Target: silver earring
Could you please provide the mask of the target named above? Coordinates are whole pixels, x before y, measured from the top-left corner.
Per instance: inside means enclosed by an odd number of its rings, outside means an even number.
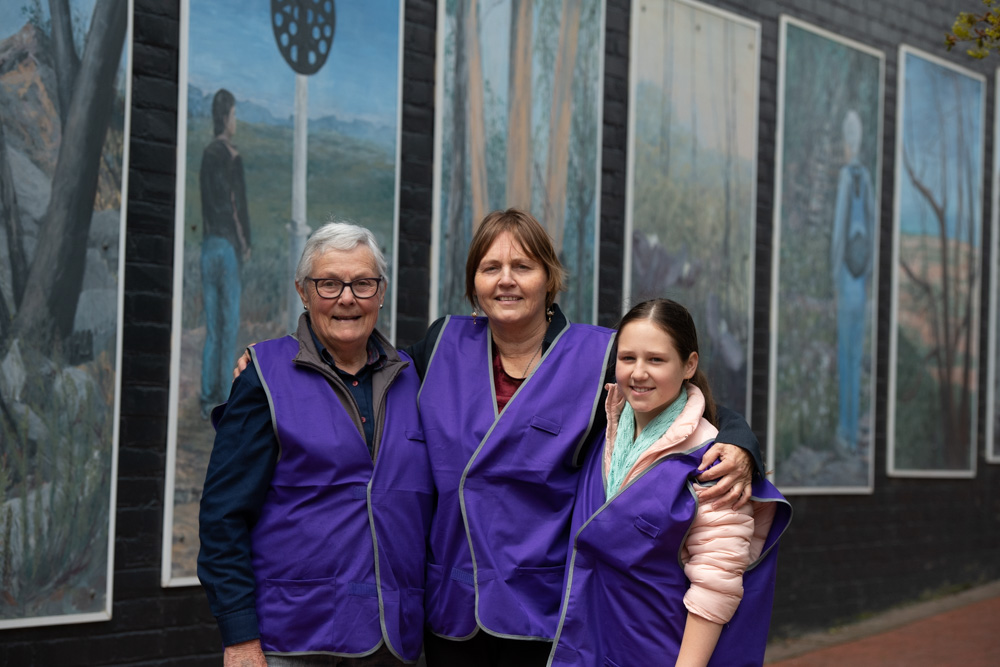
[[[476,324],[477,322],[478,312],[477,308],[474,307],[474,308],[471,314],[473,318],[473,323]]]
[[[382,303],[380,303],[379,307],[380,309],[384,308],[384,302]]]

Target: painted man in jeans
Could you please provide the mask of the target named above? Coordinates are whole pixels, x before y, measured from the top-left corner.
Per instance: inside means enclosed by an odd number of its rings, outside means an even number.
[[[202,380],[200,400],[202,418],[207,418],[213,406],[226,401],[229,389],[239,323],[241,290],[240,267],[250,256],[250,231],[243,166],[239,152],[230,141],[236,130],[235,98],[228,90],[220,89],[214,97],[212,105],[214,140],[204,149],[200,172],[203,230],[201,270],[206,327],[202,364]]]

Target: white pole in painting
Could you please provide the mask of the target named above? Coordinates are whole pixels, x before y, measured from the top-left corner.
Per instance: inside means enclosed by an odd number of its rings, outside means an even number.
[[[307,223],[307,189],[306,185],[308,149],[307,145],[308,127],[308,79],[306,75],[296,74],[295,89],[294,127],[291,220],[287,227],[289,231],[289,273],[294,278],[298,262],[311,229]],[[295,332],[300,312],[300,301],[293,283],[289,297],[288,320],[289,332]]]
[[[308,97],[308,76],[317,73],[329,55],[335,28],[335,8],[333,0],[270,0],[272,26],[277,45],[284,59],[296,73],[294,115],[291,220],[287,227],[289,235],[289,258],[290,274],[294,278],[297,263],[311,229],[307,221]],[[300,301],[293,285],[288,297],[287,321],[290,331],[295,331],[300,312]]]

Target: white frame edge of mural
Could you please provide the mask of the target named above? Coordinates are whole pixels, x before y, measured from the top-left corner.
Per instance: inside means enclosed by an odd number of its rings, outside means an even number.
[[[958,479],[975,478],[977,469],[978,429],[978,400],[972,402],[969,453],[969,468],[961,470],[913,470],[895,469],[895,400],[897,386],[896,367],[898,351],[898,292],[899,230],[900,220],[899,191],[902,175],[900,168],[902,147],[903,117],[905,102],[905,55],[911,54],[976,80],[981,84],[983,93],[979,112],[981,128],[980,142],[985,141],[985,114],[987,87],[985,76],[930,53],[900,42],[897,53],[897,90],[893,216],[893,251],[892,260],[889,376],[887,399],[886,446],[886,476],[893,478]],[[979,354],[982,347],[978,338],[982,276],[980,276],[973,301],[976,305],[973,311],[973,331],[977,338],[975,348]],[[985,149],[980,157],[980,179],[978,183],[978,202],[982,199],[985,170]],[[979,234],[981,254],[984,221],[981,210]],[[977,371],[982,365],[977,356],[976,365]]]
[[[403,110],[402,98],[403,94],[403,72],[405,44],[404,40],[405,16],[405,0],[398,0],[397,61],[397,90],[396,135],[394,175],[394,193],[392,239],[392,267],[389,266],[392,291],[390,302],[391,325],[388,339],[396,346],[398,325],[399,232],[400,224],[401,170],[401,157]]]
[[[440,250],[441,240],[440,220],[441,216],[440,194],[442,182],[442,171],[444,88],[444,63],[446,10],[444,1],[437,4],[435,63],[435,104],[432,182],[430,277],[428,308],[428,321],[433,323],[439,316],[439,294],[441,281],[440,270],[441,254]]]
[[[775,333],[778,329],[778,289],[780,273],[779,255],[781,228],[781,205],[783,190],[781,175],[784,140],[784,122],[785,110],[784,105],[786,78],[785,68],[787,43],[786,31],[787,15],[781,14],[779,18],[777,68],[774,175],[772,217],[771,262],[770,305],[768,316],[769,341],[768,346],[767,422],[767,436],[765,460],[774,462],[775,458],[776,441],[774,428],[776,405],[775,381],[777,373],[777,337]],[[780,487],[780,480],[776,471],[775,483]]]
[[[635,1],[631,6],[629,31],[628,108],[626,133],[625,204],[625,212],[623,230],[622,295],[619,311],[619,316],[624,316],[631,299],[632,282],[631,278],[632,266],[632,234],[634,227],[634,215],[633,210],[635,197],[634,193],[635,155],[636,98],[638,67],[638,41],[636,36],[639,19]]]
[[[772,271],[770,320],[767,459],[774,462],[776,397],[774,391],[777,369],[778,296],[780,259],[779,254],[782,183],[781,175],[784,138],[784,100],[787,27],[791,25],[875,57],[879,62],[878,117],[875,186],[875,249],[881,248],[881,212],[884,124],[885,74],[886,55],[883,50],[835,33],[787,14],[780,14],[779,19],[779,34],[778,71],[775,166],[775,185],[772,248]],[[876,401],[877,393],[877,335],[879,252],[874,259],[871,291],[871,329],[870,341],[871,351],[870,394],[872,404],[869,417],[872,440],[869,448],[868,479],[867,486],[836,486],[794,487],[782,485],[778,475],[775,480],[782,493],[788,495],[869,495],[874,493]]]
[[[118,460],[120,448],[120,431],[121,409],[124,320],[124,288],[126,267],[128,196],[131,124],[132,80],[134,53],[134,0],[128,0],[127,7],[126,41],[124,45],[125,62],[125,86],[123,132],[122,175],[120,199],[121,203],[120,211],[119,238],[117,313],[118,319],[115,360],[116,378],[113,412],[112,445],[112,464],[110,474],[110,508],[108,530],[108,552],[106,602],[104,620],[111,620],[113,612],[113,595],[117,504]]]
[[[623,247],[624,254],[623,261],[622,296],[620,312],[622,316],[628,311],[632,295],[632,235],[634,227],[635,127],[636,121],[635,110],[636,106],[638,46],[636,36],[639,17],[633,6],[630,22],[629,84],[626,150],[627,150],[625,216]],[[754,31],[756,56],[754,81],[755,89],[753,115],[753,153],[750,201],[756,203],[757,193],[757,165],[758,157],[761,42],[762,24],[758,21],[694,0],[666,0],[707,12],[750,28]],[[746,389],[745,420],[751,426],[753,377],[754,309],[755,293],[752,287],[749,292]],[[751,252],[747,278],[749,284],[753,286],[756,264],[756,208],[748,212],[749,218]],[[604,37],[602,28],[602,46]],[[602,47],[602,63],[604,51]],[[594,246],[599,249],[599,243]]]
[[[103,611],[74,614],[54,615],[0,620],[0,630],[22,628],[104,622],[112,619],[113,605],[118,470],[121,408],[124,317],[124,292],[129,169],[131,116],[133,49],[134,42],[133,19],[133,0],[127,0],[127,22],[123,54],[126,58],[123,134],[122,173],[120,197],[118,253],[116,349],[115,354],[115,385],[113,403],[109,505],[105,605]]]
[[[986,410],[984,429],[985,459],[987,463],[995,464],[1000,463],[1000,445],[993,441],[998,436],[994,424],[997,414],[997,395],[996,388],[998,332],[997,319],[999,314],[998,305],[1000,280],[998,280],[997,258],[1000,247],[998,236],[1000,232],[1000,188],[997,184],[997,179],[1000,172],[1000,154],[994,147],[991,196],[991,239],[989,256],[993,262],[990,277],[988,316]],[[1000,132],[1000,66],[994,72],[994,143]]]
[[[172,321],[170,341],[170,379],[168,396],[167,445],[161,565],[161,587],[172,587],[198,585],[197,577],[172,577],[172,553],[174,518],[174,506],[177,453],[177,423],[179,403],[180,366],[182,323],[184,248],[184,220],[186,189],[186,170],[188,97],[187,93],[188,75],[190,0],[180,0],[179,14],[177,144],[176,151],[174,251],[172,313]]]
[[[591,268],[592,276],[592,292],[590,324],[598,324],[599,316],[601,230],[602,177],[603,157],[603,122],[604,100],[604,83],[607,19],[607,0],[600,0],[600,18],[598,48],[598,81],[596,97],[596,129],[597,133],[595,151],[595,180],[593,248],[593,258]],[[630,58],[630,75],[631,73],[631,56]]]

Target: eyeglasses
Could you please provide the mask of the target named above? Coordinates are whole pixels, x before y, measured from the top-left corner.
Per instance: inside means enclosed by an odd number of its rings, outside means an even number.
[[[343,281],[335,279],[323,278],[319,279],[308,277],[305,279],[313,282],[318,296],[325,299],[334,299],[340,297],[346,287],[349,287],[355,298],[362,299],[367,299],[376,295],[383,277],[362,278],[352,281]]]

